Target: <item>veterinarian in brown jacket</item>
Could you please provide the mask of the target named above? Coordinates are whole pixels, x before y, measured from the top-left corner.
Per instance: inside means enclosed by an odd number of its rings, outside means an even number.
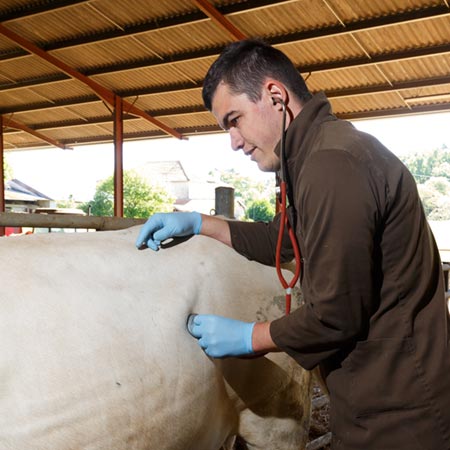
[[[205,352],[214,357],[236,356],[261,351],[285,351],[308,370],[320,366],[330,392],[332,440],[332,450],[450,450],[450,321],[445,301],[441,265],[435,242],[425,218],[414,180],[404,165],[376,139],[355,129],[350,123],[339,120],[332,114],[330,105],[323,93],[312,97],[296,69],[282,53],[260,42],[242,41],[228,47],[208,71],[203,90],[205,103],[223,128],[229,131],[233,148],[250,156],[262,170],[277,171],[280,167],[279,131],[281,126],[282,104],[286,104],[286,156],[292,215],[302,258],[301,283],[305,304],[294,312],[271,323],[247,324],[212,315],[199,316],[195,334]],[[227,222],[194,213],[190,230],[219,239],[247,257],[268,264],[274,264],[279,221],[268,224],[260,223]],[[164,224],[158,231],[173,235],[186,233],[186,229],[174,231]],[[293,255],[288,246],[283,253],[286,260]],[[147,228],[144,235],[151,240],[154,230]],[[168,215],[167,224],[172,223],[174,215]]]

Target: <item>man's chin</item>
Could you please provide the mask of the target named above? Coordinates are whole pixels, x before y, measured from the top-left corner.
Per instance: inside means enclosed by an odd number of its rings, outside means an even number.
[[[262,161],[258,162],[257,160],[257,165],[260,171],[265,172],[275,172],[280,169],[278,168],[280,167],[274,167],[276,166],[272,163]]]

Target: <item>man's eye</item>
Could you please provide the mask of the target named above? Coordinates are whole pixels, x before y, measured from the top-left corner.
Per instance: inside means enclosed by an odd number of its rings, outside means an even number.
[[[230,121],[229,120],[230,126],[234,127],[237,126],[239,120],[239,116],[235,116],[237,117],[233,117]]]

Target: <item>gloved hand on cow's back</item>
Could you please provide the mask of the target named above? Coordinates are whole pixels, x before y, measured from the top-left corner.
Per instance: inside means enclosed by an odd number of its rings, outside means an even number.
[[[157,251],[163,241],[172,237],[182,237],[195,234],[199,234],[202,226],[202,217],[200,213],[196,212],[175,212],[173,213],[157,213],[151,216],[142,227],[136,242],[136,246],[139,250],[145,246],[153,250]]]
[[[199,315],[194,315],[192,320],[188,322],[188,329],[191,335],[198,339],[198,343],[208,356],[216,358],[221,358],[233,356],[241,356],[253,354],[252,337],[255,323],[244,322],[215,315]]]

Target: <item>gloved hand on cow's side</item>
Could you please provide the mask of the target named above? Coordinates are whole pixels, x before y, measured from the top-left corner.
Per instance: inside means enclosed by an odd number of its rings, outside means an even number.
[[[215,358],[221,358],[233,356],[240,356],[253,354],[252,339],[253,330],[255,323],[244,322],[215,315],[198,315],[192,315],[192,320],[188,320],[188,329],[191,335],[198,339],[198,343],[208,356]]]
[[[136,247],[140,249],[146,246],[155,251],[159,250],[161,242],[173,237],[182,237],[200,233],[202,222],[201,214],[197,212],[175,212],[173,213],[157,213],[151,216],[142,227],[136,242]]]

